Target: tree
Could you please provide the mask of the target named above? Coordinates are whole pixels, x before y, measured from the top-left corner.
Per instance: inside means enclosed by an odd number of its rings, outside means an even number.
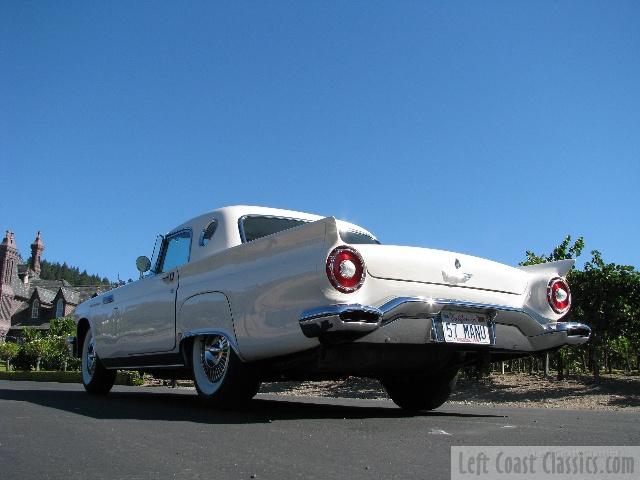
[[[6,361],[6,372],[10,371],[11,367],[11,363],[17,356],[20,348],[18,344],[10,342],[0,343],[0,359]]]
[[[571,236],[567,235],[563,241],[555,248],[551,254],[547,255],[544,254],[538,255],[530,251],[526,251],[527,260],[519,264],[523,266],[531,265],[561,260],[572,259],[576,259],[580,256],[585,245],[583,237],[579,237],[571,246]]]
[[[619,265],[612,263],[605,263],[600,253],[594,249],[591,261],[585,263],[584,270],[572,272],[571,284],[574,306],[572,313],[572,317],[581,322],[590,325],[592,329],[592,338],[588,346],[590,362],[595,381],[599,379],[601,366],[600,351],[609,341],[623,336],[630,340],[640,327],[640,273],[631,266]]]
[[[69,266],[65,261],[61,264],[57,262],[51,262],[41,259],[41,267],[40,278],[44,280],[64,280],[75,286],[82,285],[110,285],[111,283],[108,278],[93,274],[88,274],[86,270],[80,271],[79,267]]]
[[[45,339],[41,338],[36,338],[28,342],[23,345],[24,351],[27,356],[31,357],[36,359],[36,371],[40,371],[41,361],[43,356],[46,352],[48,345]]]

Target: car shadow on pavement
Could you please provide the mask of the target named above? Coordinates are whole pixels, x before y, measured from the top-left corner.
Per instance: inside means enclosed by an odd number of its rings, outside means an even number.
[[[111,392],[108,396],[89,395],[83,391],[43,389],[0,389],[0,400],[26,402],[98,419],[127,419],[185,421],[209,424],[232,424],[267,423],[278,420],[321,419],[356,419],[379,418],[441,417],[504,418],[504,415],[491,415],[438,411],[409,413],[394,407],[363,405],[346,405],[338,399],[301,398],[285,396],[279,398],[258,396],[242,409],[232,410],[221,410],[212,408],[202,404],[195,393],[189,392],[153,391],[135,390]]]

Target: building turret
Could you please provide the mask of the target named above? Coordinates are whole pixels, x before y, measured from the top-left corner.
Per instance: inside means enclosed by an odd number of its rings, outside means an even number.
[[[0,246],[0,285],[11,285],[13,278],[15,267],[17,267],[18,258],[18,251],[15,243],[13,231],[7,230],[4,238]]]
[[[45,247],[42,241],[41,237],[41,233],[39,230],[34,241],[31,245],[31,260],[29,265],[29,269],[33,274],[33,278],[39,278],[41,270],[41,257]]]
[[[15,309],[15,303],[12,283],[17,276],[17,266],[19,259],[18,251],[15,242],[13,233],[8,229],[0,246],[0,342],[4,340],[7,332],[11,325],[11,318]]]

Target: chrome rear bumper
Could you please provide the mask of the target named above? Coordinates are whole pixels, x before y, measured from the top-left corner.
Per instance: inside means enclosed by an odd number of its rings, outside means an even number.
[[[575,322],[558,322],[550,325],[546,328],[551,332],[565,332],[567,336],[567,344],[574,345],[579,345],[585,343],[589,340],[591,333],[591,329],[587,325]]]
[[[304,311],[299,318],[300,327],[305,336],[312,338],[341,333],[351,333],[357,335],[367,335],[379,330],[392,330],[390,324],[399,319],[424,319],[429,321],[431,332],[427,341],[440,343],[444,341],[438,319],[441,311],[446,309],[467,310],[489,314],[490,322],[489,327],[492,331],[492,346],[510,349],[508,345],[496,345],[496,327],[494,320],[499,325],[501,315],[505,317],[505,327],[516,327],[522,337],[530,339],[528,348],[522,347],[523,341],[514,343],[512,332],[508,342],[516,349],[535,351],[566,344],[583,344],[590,339],[591,329],[587,325],[571,322],[548,323],[547,319],[528,309],[494,304],[486,304],[446,299],[430,299],[423,297],[397,297],[378,307],[356,304],[339,304],[316,308]],[[381,335],[371,335],[372,342],[376,338]]]

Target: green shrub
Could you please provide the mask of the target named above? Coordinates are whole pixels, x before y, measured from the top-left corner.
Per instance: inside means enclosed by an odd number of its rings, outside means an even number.
[[[58,336],[62,337],[73,336],[76,334],[76,325],[72,317],[62,317],[61,318],[53,319],[50,323],[49,336]]]
[[[116,380],[116,384],[123,385],[138,386],[143,385],[144,381],[143,375],[137,371],[119,371]]]
[[[30,331],[27,335],[23,336],[23,342],[13,363],[17,369],[27,371],[39,368],[43,370],[76,370],[80,368],[80,360],[71,356],[68,351],[67,344],[67,335],[54,335],[53,332],[64,333],[69,330],[69,325],[66,321],[57,323],[53,331],[48,332],[48,335],[43,337],[38,331]]]
[[[17,356],[20,349],[19,345],[15,343],[9,342],[0,343],[0,360],[6,361],[6,370],[9,371],[11,364]]]

